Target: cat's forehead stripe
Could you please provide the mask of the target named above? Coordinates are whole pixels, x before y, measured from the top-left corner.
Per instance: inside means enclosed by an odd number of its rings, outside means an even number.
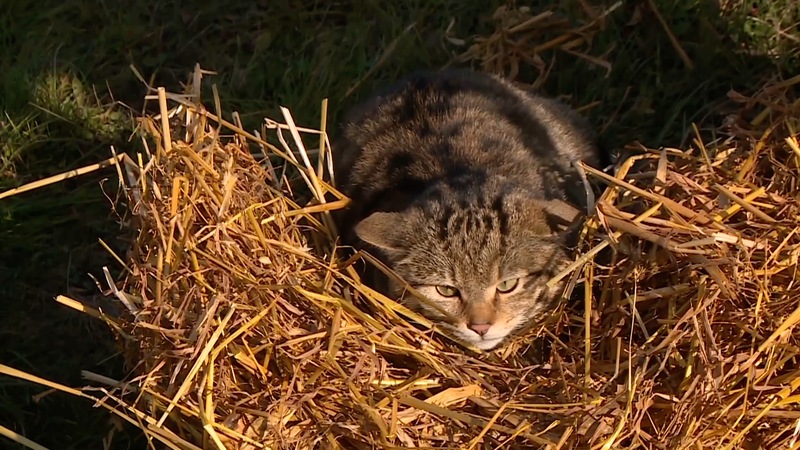
[[[505,236],[509,231],[509,218],[504,208],[504,204],[502,192],[493,199],[491,210],[496,212],[498,220],[499,232],[501,236]]]

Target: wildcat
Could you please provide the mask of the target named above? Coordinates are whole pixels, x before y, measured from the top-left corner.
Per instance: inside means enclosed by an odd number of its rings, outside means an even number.
[[[355,107],[344,118],[339,139],[332,145],[336,185],[353,203],[337,219],[343,243],[368,250],[425,298],[421,299],[407,293],[404,285],[391,278],[377,275],[375,288],[406,303],[457,340],[490,351],[525,326],[541,321],[561,297],[564,282],[549,290],[544,283],[570,263],[565,235],[557,230],[557,220],[574,220],[580,208],[592,208],[589,184],[574,164],[579,160],[596,167],[600,161],[593,131],[585,120],[563,103],[523,91],[502,78],[465,69],[415,73]]]

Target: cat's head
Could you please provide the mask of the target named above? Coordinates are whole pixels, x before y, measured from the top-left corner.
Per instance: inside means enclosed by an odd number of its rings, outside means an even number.
[[[422,301],[404,293],[403,285],[390,281],[391,294],[404,297],[406,302],[456,338],[483,350],[491,350],[520,328],[543,319],[563,293],[563,282],[548,290],[546,282],[570,263],[563,241],[563,234],[555,232],[549,219],[578,213],[562,203],[541,201],[530,196],[526,190],[507,183],[479,183],[475,184],[435,186],[403,212],[377,212],[362,220],[354,229],[360,239],[380,250],[383,260],[390,268],[427,299]]]

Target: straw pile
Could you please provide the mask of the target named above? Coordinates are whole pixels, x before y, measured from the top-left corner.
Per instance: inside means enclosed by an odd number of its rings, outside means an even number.
[[[498,7],[490,19],[496,28],[486,36],[476,36],[466,50],[454,58],[453,63],[477,63],[483,71],[498,74],[512,80],[516,79],[524,67],[530,67],[536,70],[538,75],[532,87],[538,89],[545,83],[553,68],[553,64],[545,61],[546,58],[553,59],[548,53],[561,52],[571,55],[605,70],[605,76],[612,70],[612,64],[602,56],[592,54],[594,37],[603,29],[604,22],[609,15],[622,6],[624,2],[618,1],[606,7],[591,8],[587,3],[581,2],[581,9],[587,20],[585,24],[578,26],[573,25],[571,21],[559,15],[552,8],[534,14],[530,7],[509,4]],[[683,58],[687,58],[679,45],[676,49]]]
[[[611,175],[586,167],[589,177],[605,186],[595,213],[585,223],[572,267],[558,277],[568,277],[579,300],[555,312],[555,318],[496,352],[481,355],[455,345],[421,318],[361,283],[352,267],[357,258],[338,248],[329,213],[347,206],[347,199],[335,190],[324,117],[319,131],[298,127],[286,108],[281,121],[267,120],[259,133],[244,131],[236,118],[222,120],[219,97],[201,103],[199,68],[183,93],[156,92],[161,114],[140,119],[144,153],[116,153],[107,161],[0,194],[0,198],[114,164],[123,187],[124,225],[133,233],[130,253],[117,257],[126,270],[119,281],[106,272],[107,292],[121,311],[93,308],[62,296],[60,302],[104,320],[117,332],[133,374],[123,381],[85,372],[93,386],[80,392],[0,365],[0,371],[91,399],[142,429],[152,440],[172,449],[390,448],[394,447],[604,449],[780,449],[800,446],[800,289],[794,281],[799,253],[800,101],[791,95],[800,78],[773,82],[751,98],[730,93],[742,107],[719,128],[715,142],[694,141],[690,148],[657,150],[632,145],[634,156],[618,163]],[[604,67],[608,62],[588,55],[591,37],[605,15],[529,51],[520,50],[533,33],[564,25],[549,13],[520,18],[503,9],[497,16],[507,31],[478,41],[463,57],[513,78],[522,63],[546,69],[538,54],[547,50],[566,51]]]
[[[94,308],[62,296],[60,302],[106,321],[117,333],[132,372],[127,380],[114,380],[86,371],[92,386],[80,392],[0,365],[0,372],[85,397],[142,429],[153,442],[170,449],[396,448],[703,449],[800,449],[800,288],[795,280],[800,249],[800,143],[800,101],[792,95],[800,77],[771,83],[751,98],[731,93],[741,108],[718,129],[713,143],[696,139],[688,149],[652,149],[632,145],[633,156],[618,163],[611,175],[586,167],[589,177],[605,186],[594,213],[584,225],[573,265],[558,277],[568,277],[578,300],[554,312],[554,319],[490,355],[475,353],[450,342],[422,318],[362,284],[352,266],[356,259],[338,247],[329,215],[349,201],[335,190],[324,117],[319,131],[298,127],[286,108],[280,121],[267,119],[260,133],[244,131],[236,117],[223,121],[219,97],[203,104],[199,91],[204,72],[198,68],[183,94],[156,92],[161,114],[140,119],[144,153],[116,153],[107,161],[1,194],[1,198],[114,164],[123,187],[124,224],[132,233],[130,252],[117,258],[126,269],[120,281],[105,272],[115,309]],[[546,31],[566,25],[550,13],[518,16],[511,10],[497,10],[498,34],[477,40],[461,58],[513,78],[523,64],[548,72],[540,54],[549,50],[565,51],[606,68],[609,62],[589,55],[593,34],[617,3],[586,25],[545,40]],[[531,49],[522,44],[535,38],[546,41]]]
[[[725,136],[710,144],[696,140],[689,150],[638,148],[638,154],[620,163],[612,176],[586,167],[589,176],[608,185],[584,229],[574,265],[566,273],[584,299],[556,313],[556,319],[492,354],[475,354],[450,342],[423,319],[360,283],[346,254],[336,247],[329,212],[345,207],[348,200],[335,190],[325,132],[298,128],[285,108],[283,122],[267,120],[261,133],[249,133],[206,109],[199,100],[200,69],[184,94],[158,93],[162,114],[141,119],[146,154],[116,157],[136,240],[125,258],[126,276],[109,289],[127,313],[113,318],[62,297],[61,302],[102,317],[118,331],[134,374],[123,382],[86,373],[103,390],[97,401],[140,427],[147,435],[173,449],[350,448],[556,448],[763,449],[796,448],[800,431],[800,289],[794,280],[800,248],[799,215],[800,148],[796,136],[800,103],[785,98],[799,78],[768,86],[754,98],[734,96],[743,106],[718,132]],[[322,142],[311,151],[308,141]]]

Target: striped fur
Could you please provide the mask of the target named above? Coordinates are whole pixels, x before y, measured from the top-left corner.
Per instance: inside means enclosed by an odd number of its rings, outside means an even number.
[[[499,78],[470,71],[454,70],[444,72],[415,74],[358,106],[346,117],[340,138],[334,144],[335,175],[340,189],[353,200],[353,205],[340,215],[339,224],[344,243],[368,249],[439,308],[404,294],[401,285],[379,276],[376,287],[405,301],[461,341],[486,350],[494,348],[520,328],[540,320],[560,297],[561,288],[548,291],[543,284],[569,262],[563,235],[556,232],[555,223],[564,202],[585,208],[586,194],[573,162],[580,160],[597,167],[598,155],[591,129],[582,118],[561,103],[528,93]],[[459,294],[445,298],[435,286],[453,287]],[[519,279],[515,291],[500,292],[511,284],[510,279]],[[489,331],[475,332],[482,323]]]

